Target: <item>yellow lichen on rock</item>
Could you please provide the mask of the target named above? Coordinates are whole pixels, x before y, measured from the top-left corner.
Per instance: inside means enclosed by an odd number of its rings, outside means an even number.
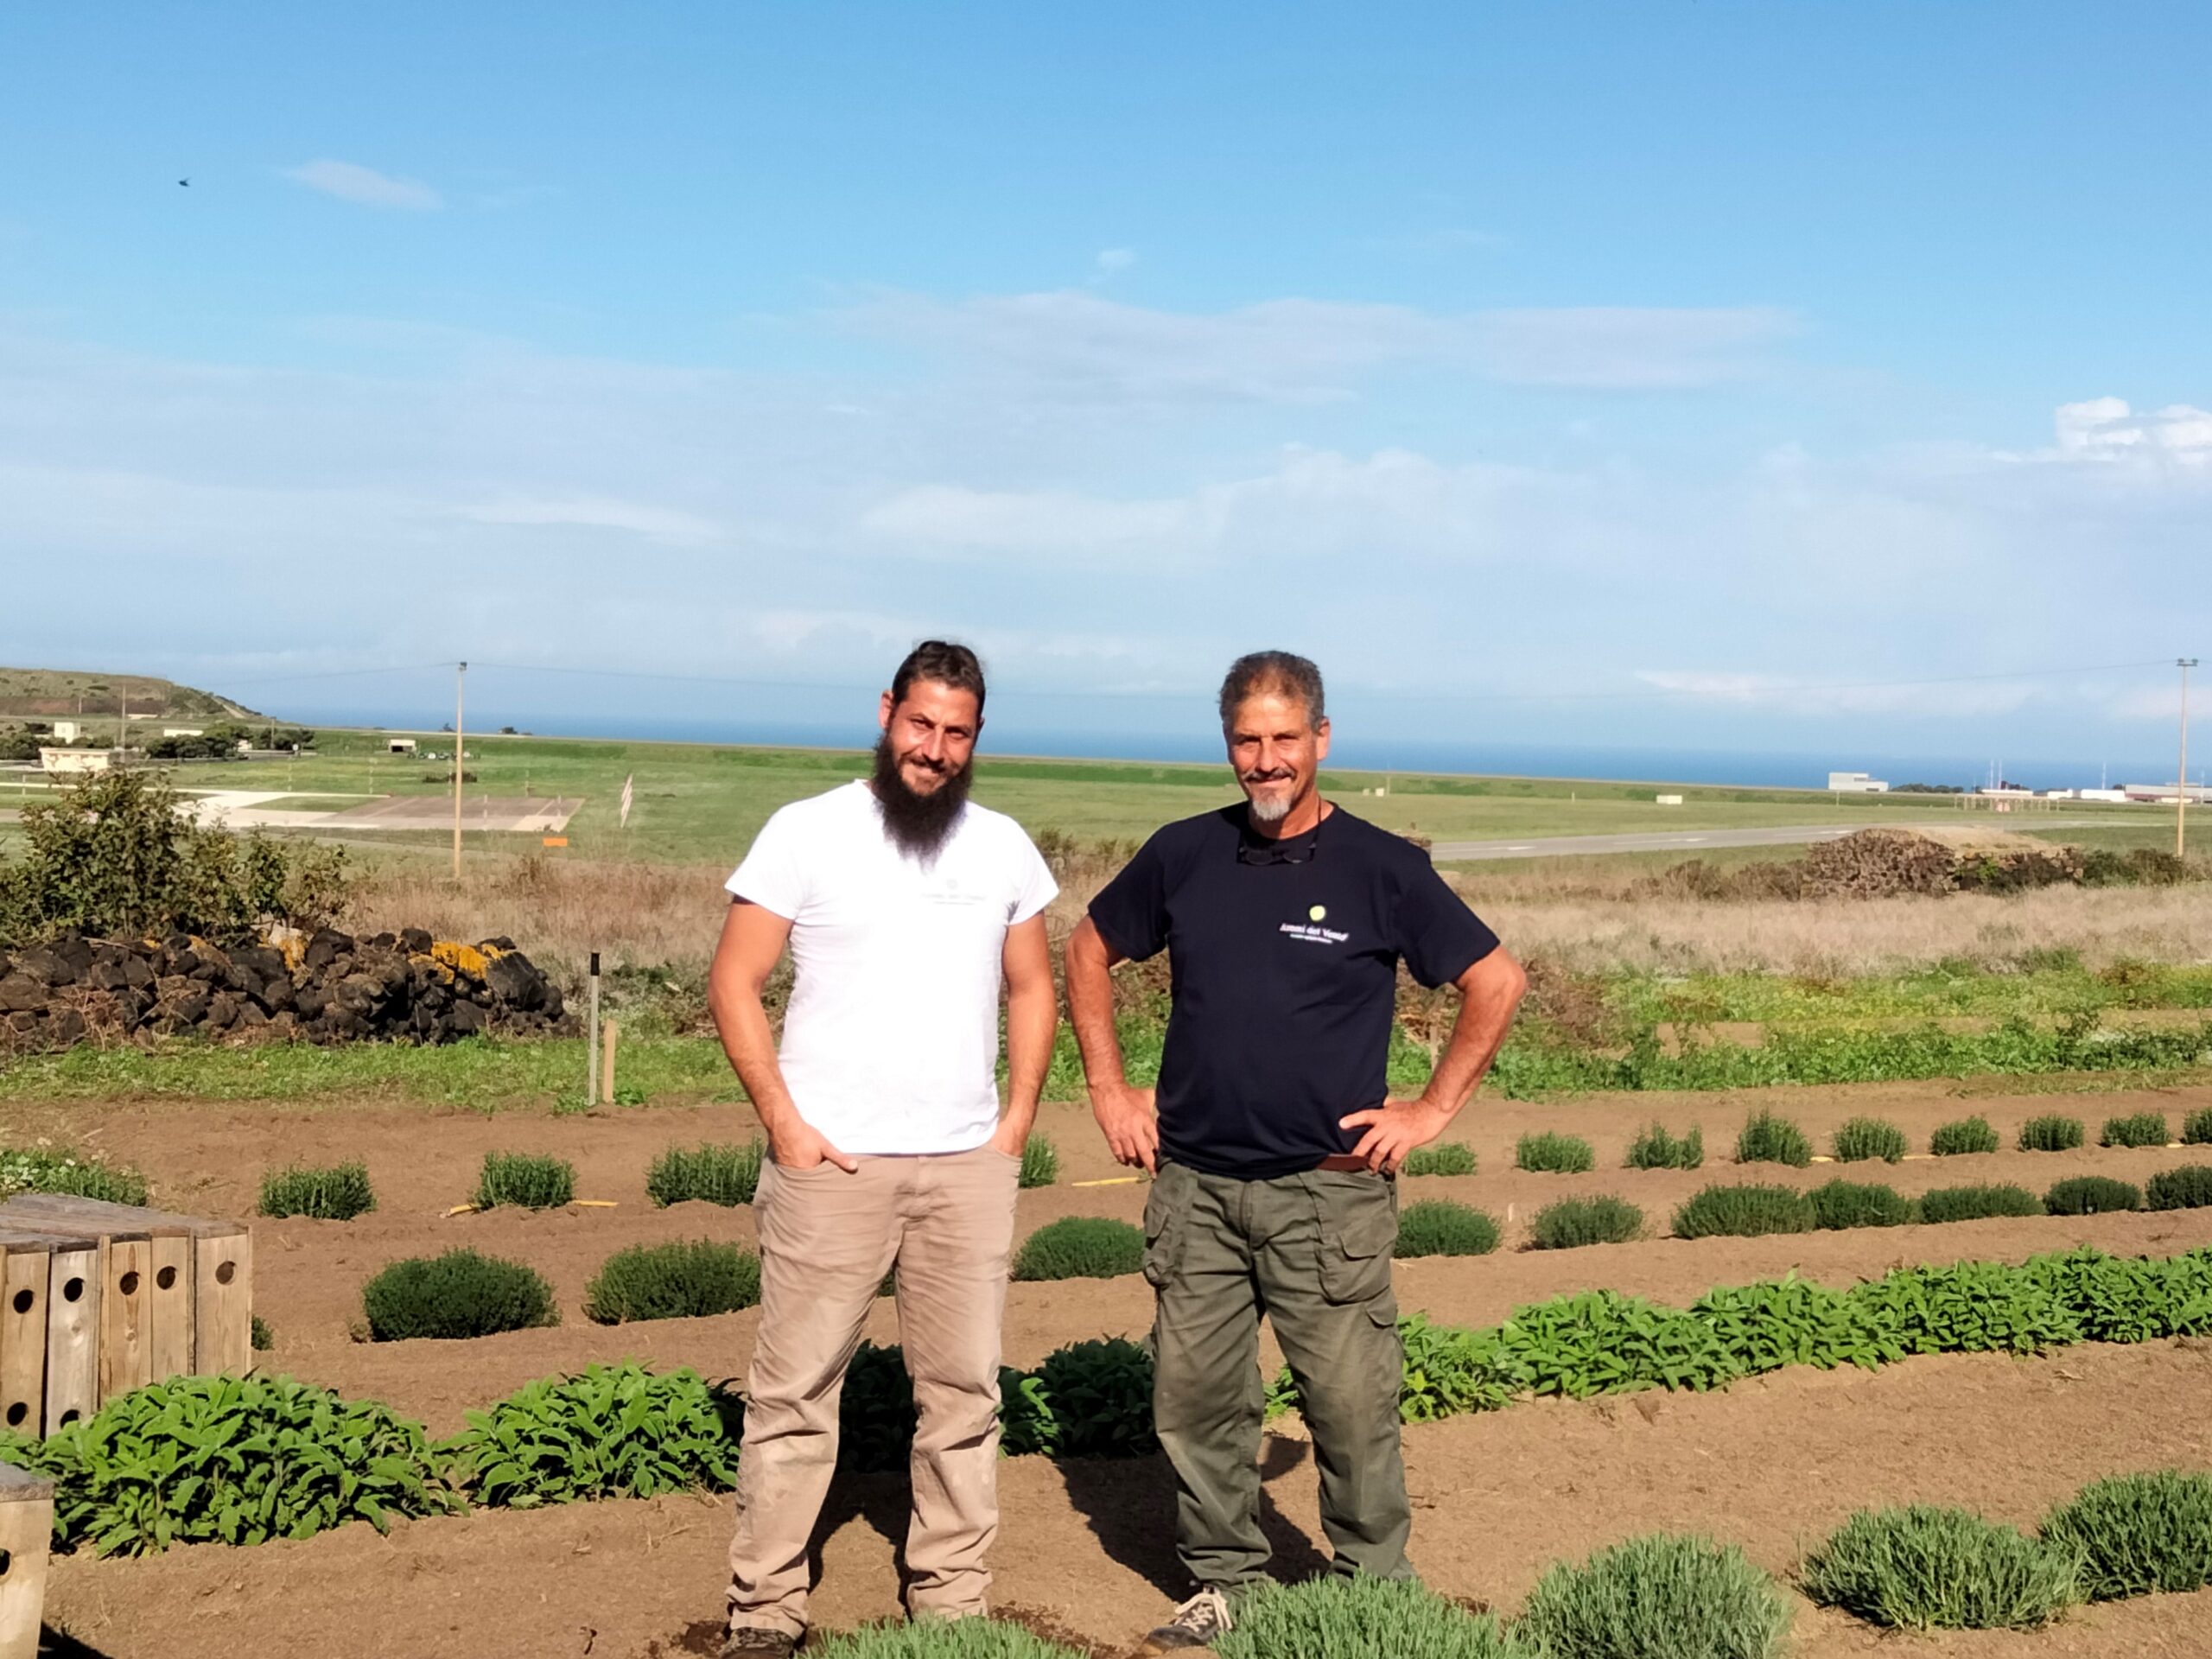
[[[472,946],[457,941],[438,940],[433,943],[430,949],[431,957],[459,974],[481,980],[488,961],[504,953],[493,945]]]

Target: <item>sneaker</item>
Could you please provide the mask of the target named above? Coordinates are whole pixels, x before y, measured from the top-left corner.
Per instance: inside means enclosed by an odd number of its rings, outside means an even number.
[[[772,1628],[747,1625],[733,1628],[720,1651],[720,1659],[791,1659],[800,1645],[801,1638]]]
[[[1150,1632],[1145,1640],[1144,1651],[1154,1655],[1181,1650],[1206,1649],[1233,1628],[1233,1619],[1227,1597],[1218,1589],[1209,1586],[1179,1605],[1167,1622]]]

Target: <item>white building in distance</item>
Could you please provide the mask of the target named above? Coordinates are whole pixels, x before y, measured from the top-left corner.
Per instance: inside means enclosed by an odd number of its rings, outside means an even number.
[[[1891,785],[1886,781],[1874,779],[1865,772],[1832,772],[1828,774],[1827,789],[1834,792],[1877,793],[1888,792]]]

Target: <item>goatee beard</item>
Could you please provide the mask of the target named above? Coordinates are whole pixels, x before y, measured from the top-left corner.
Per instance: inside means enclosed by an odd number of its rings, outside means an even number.
[[[887,832],[901,853],[927,863],[933,861],[954,829],[967,802],[972,778],[972,760],[956,772],[949,772],[935,792],[917,794],[904,779],[887,734],[880,740],[874,751],[872,785]]]

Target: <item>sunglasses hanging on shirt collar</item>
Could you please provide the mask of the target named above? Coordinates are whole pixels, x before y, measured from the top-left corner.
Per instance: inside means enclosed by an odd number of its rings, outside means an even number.
[[[1240,838],[1236,853],[1238,863],[1255,866],[1300,865],[1316,859],[1320,824],[1326,821],[1325,813],[1311,831],[1296,838],[1268,839],[1257,836],[1248,830]]]

